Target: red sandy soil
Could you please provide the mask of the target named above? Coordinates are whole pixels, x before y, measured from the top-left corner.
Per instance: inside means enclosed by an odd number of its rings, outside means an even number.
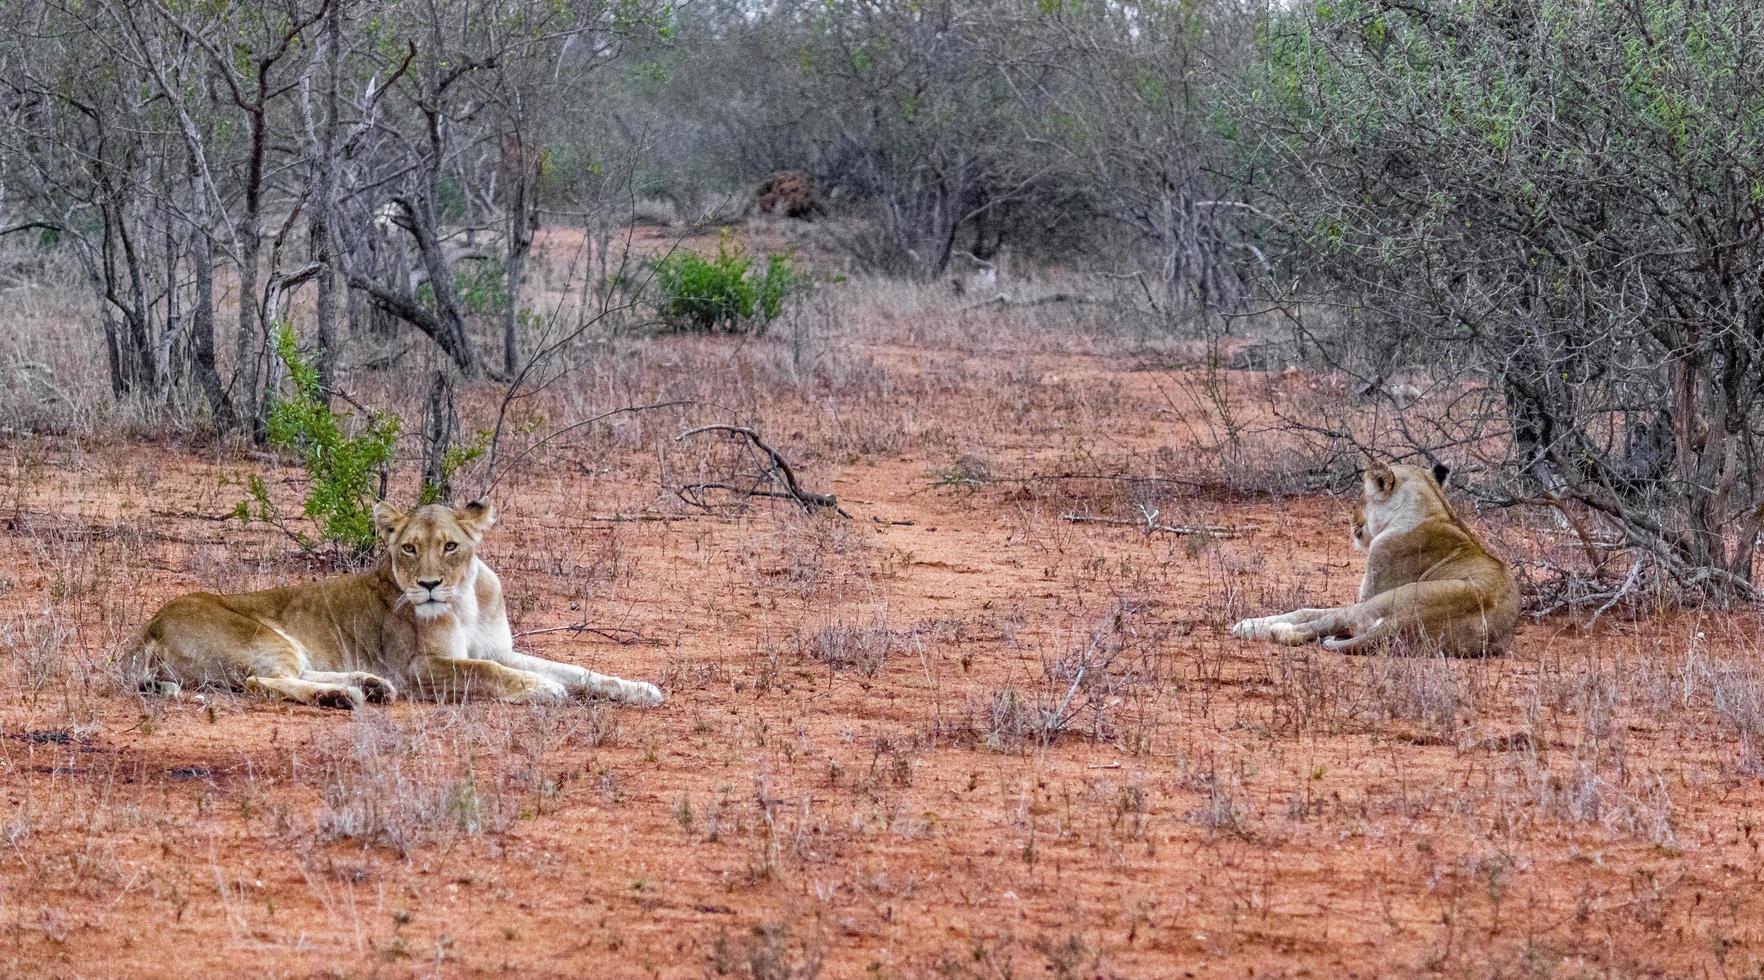
[[[998,350],[904,336],[857,350],[887,430],[859,437],[847,408],[814,394],[766,418],[810,487],[836,493],[851,519],[764,501],[705,515],[660,492],[650,461],[673,430],[628,427],[499,485],[502,519],[484,546],[508,589],[517,632],[585,622],[605,633],[536,632],[520,642],[534,653],[664,685],[661,708],[391,705],[349,714],[215,693],[166,702],[121,691],[109,664],[157,604],[187,588],[253,588],[324,573],[274,530],[223,519],[254,471],[297,508],[299,472],[260,454],[163,442],[15,437],[0,444],[0,650],[13,691],[0,715],[0,975],[9,977],[790,976],[1745,976],[1764,963],[1760,801],[1758,619],[1746,612],[1609,615],[1588,631],[1558,617],[1527,626],[1511,656],[1489,662],[1342,656],[1230,640],[1229,622],[1310,599],[1350,600],[1359,578],[1342,499],[1162,485],[1161,520],[1243,530],[1222,541],[1063,520],[1063,514],[1133,515],[1116,482],[1013,477],[1101,471],[1106,460],[1188,462],[1168,379],[1133,354]],[[647,357],[733,365],[780,355],[778,338],[729,355],[733,340],[660,341]],[[1062,660],[1100,644],[1123,652],[1078,690]],[[838,636],[881,659],[874,675],[816,657]],[[1022,714],[1066,706],[1071,715],[1051,738],[1023,730]],[[1523,550],[1530,532],[1490,515],[1491,541]],[[983,447],[992,480],[956,463],[962,446]],[[916,443],[924,419],[943,420],[944,443]]]

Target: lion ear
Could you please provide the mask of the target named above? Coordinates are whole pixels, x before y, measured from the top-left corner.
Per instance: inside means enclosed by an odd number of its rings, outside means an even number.
[[[455,518],[462,528],[475,537],[480,537],[494,525],[497,516],[495,505],[486,499],[473,502],[462,508],[455,509]]]
[[[384,501],[379,501],[373,506],[372,515],[376,531],[381,538],[389,543],[405,523],[406,515],[390,504]]]
[[[1380,461],[1368,458],[1365,468],[1365,475],[1368,486],[1380,496],[1390,493],[1395,487],[1395,475],[1389,466]]]
[[[1442,463],[1436,463],[1432,469],[1432,475],[1436,482],[1442,489],[1450,475],[1451,471],[1449,467]]]

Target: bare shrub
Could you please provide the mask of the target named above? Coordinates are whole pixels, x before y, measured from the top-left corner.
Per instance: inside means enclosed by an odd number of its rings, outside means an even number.
[[[793,939],[789,925],[781,923],[763,923],[746,932],[733,935],[720,932],[713,941],[710,957],[710,966],[715,975],[741,977],[750,980],[811,980],[822,973],[824,953],[818,941]]]
[[[1349,314],[1322,325],[1294,312],[1295,338],[1324,364],[1348,374],[1384,408],[1355,424],[1342,416],[1288,420],[1319,437],[1421,456],[1449,455],[1488,501],[1545,507],[1583,541],[1587,575],[1602,584],[1585,601],[1605,604],[1650,581],[1667,580],[1681,596],[1756,599],[1764,482],[1758,448],[1764,435],[1764,288],[1724,270],[1764,265],[1764,228],[1755,221],[1756,191],[1725,148],[1757,136],[1763,96],[1748,79],[1764,54],[1764,26],[1744,3],[1718,1],[1696,15],[1707,31],[1661,35],[1656,24],[1674,7],[1652,4],[1519,3],[1398,6],[1379,12],[1376,32],[1325,5],[1272,20],[1265,81],[1253,87],[1275,154],[1303,181],[1284,226],[1314,283]],[[1391,380],[1406,373],[1407,391],[1394,398]]]
[[[855,670],[867,677],[875,677],[889,657],[923,650],[925,641],[917,629],[895,630],[889,626],[886,614],[881,614],[866,623],[855,625],[838,622],[823,626],[798,641],[799,649],[803,654],[835,671]]]
[[[1065,729],[1071,718],[1061,703],[1050,694],[1025,692],[1016,685],[1006,685],[980,695],[970,702],[967,713],[967,729],[980,735],[988,746],[997,749],[1012,749],[1027,741],[1046,746]]]
[[[1240,773],[1220,772],[1216,761],[1210,758],[1204,768],[1185,766],[1181,775],[1182,788],[1201,794],[1200,805],[1183,813],[1184,820],[1212,832],[1247,833],[1244,823],[1250,812],[1244,797],[1243,779]]]
[[[364,846],[384,846],[403,854],[416,844],[434,837],[455,834],[477,835],[504,831],[515,817],[511,801],[502,792],[495,772],[487,776],[476,769],[470,755],[434,738],[425,719],[408,728],[376,713],[363,713],[351,724],[348,744],[335,747],[321,757],[321,802],[313,824],[322,838],[356,840]]]
[[[970,695],[959,722],[945,734],[968,735],[995,749],[1010,750],[1029,742],[1044,748],[1076,725],[1083,724],[1091,741],[1113,741],[1132,751],[1142,751],[1147,745],[1149,706],[1162,692],[1169,675],[1162,646],[1169,627],[1148,619],[1138,603],[1122,600],[1088,628],[1064,653],[1044,662],[1039,682],[1029,687],[1014,681]]]

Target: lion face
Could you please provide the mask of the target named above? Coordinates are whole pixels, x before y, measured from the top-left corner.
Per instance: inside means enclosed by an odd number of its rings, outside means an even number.
[[[458,509],[442,505],[426,505],[405,513],[384,502],[375,505],[374,520],[387,549],[393,579],[404,595],[402,601],[409,604],[420,618],[434,617],[449,611],[471,582],[476,547],[495,520],[495,506],[481,500]]]

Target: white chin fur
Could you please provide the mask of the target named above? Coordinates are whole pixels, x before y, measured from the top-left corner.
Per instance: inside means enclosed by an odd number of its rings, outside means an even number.
[[[415,615],[421,619],[426,619],[438,617],[448,611],[448,606],[441,602],[426,602],[413,605]]]

